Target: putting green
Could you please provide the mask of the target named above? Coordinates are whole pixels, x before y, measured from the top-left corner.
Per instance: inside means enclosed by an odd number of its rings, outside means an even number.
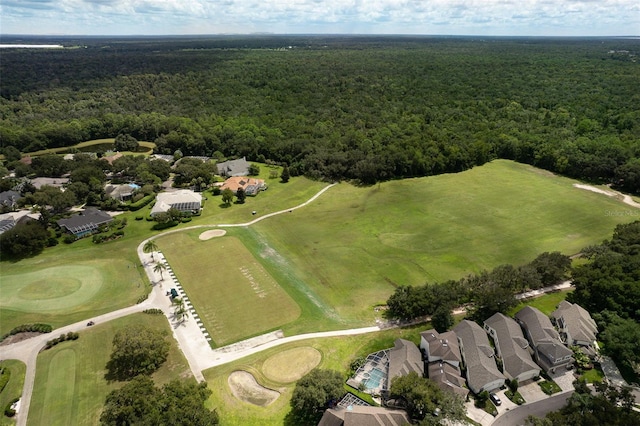
[[[264,363],[262,367],[262,372],[268,379],[282,383],[291,383],[297,381],[318,365],[322,359],[321,353],[316,349],[312,347],[300,347],[283,351],[269,357]]]
[[[101,272],[97,267],[82,265],[68,265],[48,268],[41,270],[22,274],[3,276],[2,297],[0,301],[0,307],[8,307],[12,309],[27,312],[52,312],[69,309],[86,303],[98,294],[104,284]]]

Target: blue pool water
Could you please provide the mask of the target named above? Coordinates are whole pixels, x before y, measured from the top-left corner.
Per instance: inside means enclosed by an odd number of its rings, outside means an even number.
[[[384,372],[378,368],[374,368],[369,371],[370,377],[363,382],[367,390],[379,388],[381,383],[385,376]]]

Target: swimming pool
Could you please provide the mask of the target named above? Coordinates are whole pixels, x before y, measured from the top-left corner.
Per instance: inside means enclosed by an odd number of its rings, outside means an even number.
[[[365,379],[364,383],[366,390],[370,390],[377,389],[381,387],[381,383],[385,376],[384,372],[378,368],[374,367],[365,374],[369,373],[369,377]]]

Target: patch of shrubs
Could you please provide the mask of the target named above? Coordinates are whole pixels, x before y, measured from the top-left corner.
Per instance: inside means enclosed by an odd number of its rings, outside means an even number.
[[[148,295],[146,294],[138,298],[137,302],[135,303],[138,304],[139,304],[145,301],[148,297]]]
[[[153,225],[152,229],[155,230],[161,230],[177,226],[180,222],[176,221],[168,221],[170,222],[165,222],[163,223],[159,222],[154,225]]]
[[[155,199],[155,194],[150,194],[137,201],[133,203],[132,203],[128,206],[130,211],[136,211],[140,209],[148,204],[153,200]]]
[[[190,217],[184,217],[181,219],[182,223],[186,223],[191,221],[193,219]]]
[[[5,408],[4,413],[7,417],[11,418],[15,416],[16,412],[12,407],[18,400],[19,402],[20,397],[16,397],[9,402]]]
[[[76,241],[76,237],[75,236],[71,234],[68,234],[64,236],[63,241],[66,244],[71,244],[75,242]]]
[[[141,215],[137,215],[136,217],[135,215],[135,220],[138,221],[140,221],[144,219],[145,218]]]
[[[36,323],[34,324],[24,324],[16,327],[6,334],[0,338],[0,342],[4,340],[9,336],[24,332],[50,333],[54,328],[48,324]]]
[[[160,309],[156,308],[151,308],[153,309],[147,309],[143,311],[143,313],[153,315],[161,315],[165,313]]]
[[[43,350],[47,350],[65,341],[77,340],[79,338],[79,334],[75,332],[70,332],[66,334],[62,334],[57,338],[47,341]]]
[[[124,236],[124,231],[120,230],[118,230],[110,234],[98,234],[94,235],[92,239],[93,243],[98,244],[118,239]]]

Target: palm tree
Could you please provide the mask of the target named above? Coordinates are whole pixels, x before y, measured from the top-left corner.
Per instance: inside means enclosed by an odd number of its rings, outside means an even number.
[[[163,271],[167,269],[166,265],[165,264],[160,262],[156,262],[154,267],[153,270],[156,273],[160,273],[161,277],[161,280],[163,280]]]
[[[152,260],[154,260],[154,256],[153,253],[158,250],[158,247],[154,240],[149,240],[144,244],[143,248],[143,252],[152,254]]]
[[[184,322],[189,315],[188,309],[186,307],[183,299],[181,298],[177,298],[173,299],[173,301],[174,306],[175,304],[174,317],[177,318],[180,322]]]

